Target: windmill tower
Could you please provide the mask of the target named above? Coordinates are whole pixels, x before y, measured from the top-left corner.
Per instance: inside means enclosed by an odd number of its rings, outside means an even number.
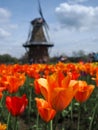
[[[28,39],[23,46],[27,51],[28,56],[28,60],[34,63],[41,63],[45,62],[45,63],[49,61],[49,48],[53,47],[54,46],[50,41],[49,43],[48,29],[49,29],[48,25],[45,20],[43,16],[42,10],[41,8],[40,1],[38,0],[39,9],[39,13],[41,17],[39,18],[35,18],[35,19],[31,21],[31,24],[32,28],[29,34]],[[45,34],[46,32],[46,36]],[[47,39],[46,37],[47,35]]]

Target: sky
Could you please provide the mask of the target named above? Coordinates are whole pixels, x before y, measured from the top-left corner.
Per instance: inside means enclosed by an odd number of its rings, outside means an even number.
[[[49,50],[50,56],[56,56],[64,54],[70,56],[75,52],[80,52],[78,51],[83,50],[86,54],[94,52],[98,52],[98,0],[40,0],[42,10],[44,17],[47,22],[49,26],[49,32],[50,40],[54,45],[54,47],[53,47]],[[40,17],[38,9],[38,1],[36,0],[0,0],[0,55],[3,54],[9,54],[14,57],[20,58],[24,55],[26,51],[23,45],[27,40],[28,38],[28,34],[31,27],[30,22],[34,19],[38,17]]]

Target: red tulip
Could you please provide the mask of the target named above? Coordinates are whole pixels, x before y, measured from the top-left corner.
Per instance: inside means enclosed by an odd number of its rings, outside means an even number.
[[[22,114],[24,111],[28,103],[28,98],[27,100],[25,93],[22,97],[18,97],[16,96],[12,97],[8,96],[6,98],[6,106],[8,110],[13,116],[17,116]]]

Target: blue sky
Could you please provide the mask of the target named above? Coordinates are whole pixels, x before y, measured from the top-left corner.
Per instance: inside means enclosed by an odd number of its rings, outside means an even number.
[[[74,51],[75,52],[82,50],[86,53],[94,52],[98,52],[98,4],[98,0],[40,0],[44,16],[49,26],[49,30],[50,40],[54,43],[54,47],[50,50],[50,56],[55,56],[63,54],[70,55],[72,55]],[[19,58],[24,55],[25,51],[25,50],[22,46],[26,41],[28,36],[30,25],[30,21],[37,17],[39,17],[38,6],[37,0],[0,0],[0,54],[4,54],[6,53]]]

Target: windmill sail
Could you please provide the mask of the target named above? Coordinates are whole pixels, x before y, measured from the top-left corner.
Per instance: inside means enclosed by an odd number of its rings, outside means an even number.
[[[43,22],[46,34],[48,38],[49,39],[50,39],[49,36],[48,32],[49,28],[49,26],[46,21],[43,15],[42,8],[41,7],[40,0],[38,0],[39,12],[40,15],[43,20]]]

